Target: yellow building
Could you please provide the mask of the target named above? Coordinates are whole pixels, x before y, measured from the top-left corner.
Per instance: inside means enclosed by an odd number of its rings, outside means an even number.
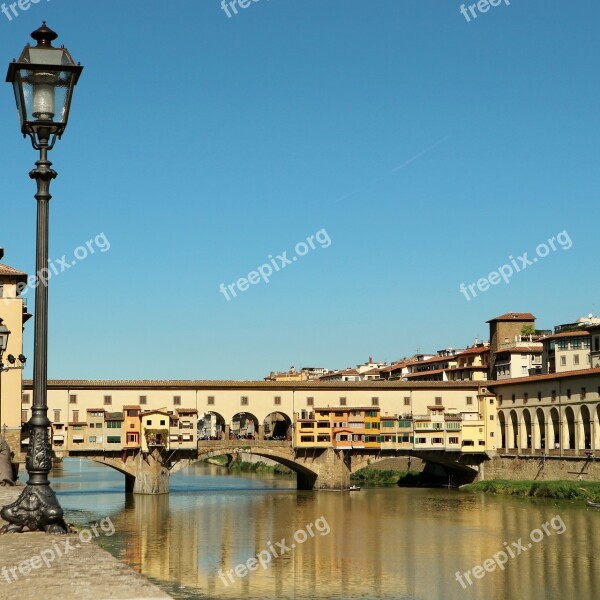
[[[10,332],[7,348],[3,356],[3,362],[6,366],[11,367],[9,360],[22,354],[23,348],[23,328],[25,323],[31,316],[27,311],[26,301],[20,295],[27,283],[27,274],[4,264],[0,264],[0,317]],[[22,384],[22,370],[18,368],[12,368],[0,374],[0,426],[11,448],[18,453],[20,447],[22,422],[27,421],[30,415],[27,410],[21,411],[21,402],[26,403],[25,409],[32,403],[32,393],[23,398],[21,394]],[[22,365],[17,357],[14,366],[18,367]]]
[[[122,441],[124,442],[123,446],[128,449],[139,448],[142,442],[141,437],[141,423],[140,419],[141,407],[138,405],[125,405],[123,408],[123,432],[124,438]]]

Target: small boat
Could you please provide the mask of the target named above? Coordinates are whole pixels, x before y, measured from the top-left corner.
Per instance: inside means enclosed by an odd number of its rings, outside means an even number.
[[[600,508],[600,503],[593,502],[588,500],[586,503],[587,505],[593,507]]]
[[[352,485],[349,487],[349,491],[359,491],[361,489],[360,486],[356,485]]]

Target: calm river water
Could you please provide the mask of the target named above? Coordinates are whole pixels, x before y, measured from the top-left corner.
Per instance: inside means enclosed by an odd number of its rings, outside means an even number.
[[[298,492],[292,479],[249,475],[233,476],[218,467],[197,464],[171,478],[171,495],[158,497],[124,496],[124,477],[111,469],[85,461],[67,459],[63,472],[52,479],[68,520],[83,526],[109,516],[117,533],[107,538],[100,530],[99,544],[177,598],[305,599],[332,599],[457,600],[472,599],[501,600],[513,599],[600,600],[600,510],[571,504],[547,501],[534,502],[460,493],[456,491],[390,488],[362,490],[358,492]],[[224,574],[261,552],[266,568],[258,567],[242,578],[231,573],[234,582]],[[455,573],[470,571],[496,555],[497,559],[471,576],[472,586],[464,576],[462,587]],[[496,565],[507,559],[502,570]]]

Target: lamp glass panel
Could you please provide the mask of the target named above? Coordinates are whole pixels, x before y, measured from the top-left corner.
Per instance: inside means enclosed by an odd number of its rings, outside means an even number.
[[[22,69],[15,83],[15,93],[18,108],[22,122],[47,121],[63,124],[67,115],[69,98],[74,73],[67,71],[33,71]],[[21,107],[21,95],[18,90],[19,84],[22,88],[24,105]]]

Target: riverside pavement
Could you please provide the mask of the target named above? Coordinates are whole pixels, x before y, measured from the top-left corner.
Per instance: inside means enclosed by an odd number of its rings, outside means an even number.
[[[18,599],[23,600],[92,600],[142,600],[167,599],[171,597],[93,542],[82,544],[78,535],[52,536],[42,533],[22,533],[0,535],[0,600]],[[14,502],[23,489],[22,485],[11,487],[0,487],[0,506]],[[48,567],[42,561],[44,551],[63,548],[68,541],[73,549],[59,557],[55,555],[54,559]],[[23,567],[21,572],[18,567],[23,564],[34,566],[29,569]],[[5,525],[4,521],[0,518],[0,526]]]

